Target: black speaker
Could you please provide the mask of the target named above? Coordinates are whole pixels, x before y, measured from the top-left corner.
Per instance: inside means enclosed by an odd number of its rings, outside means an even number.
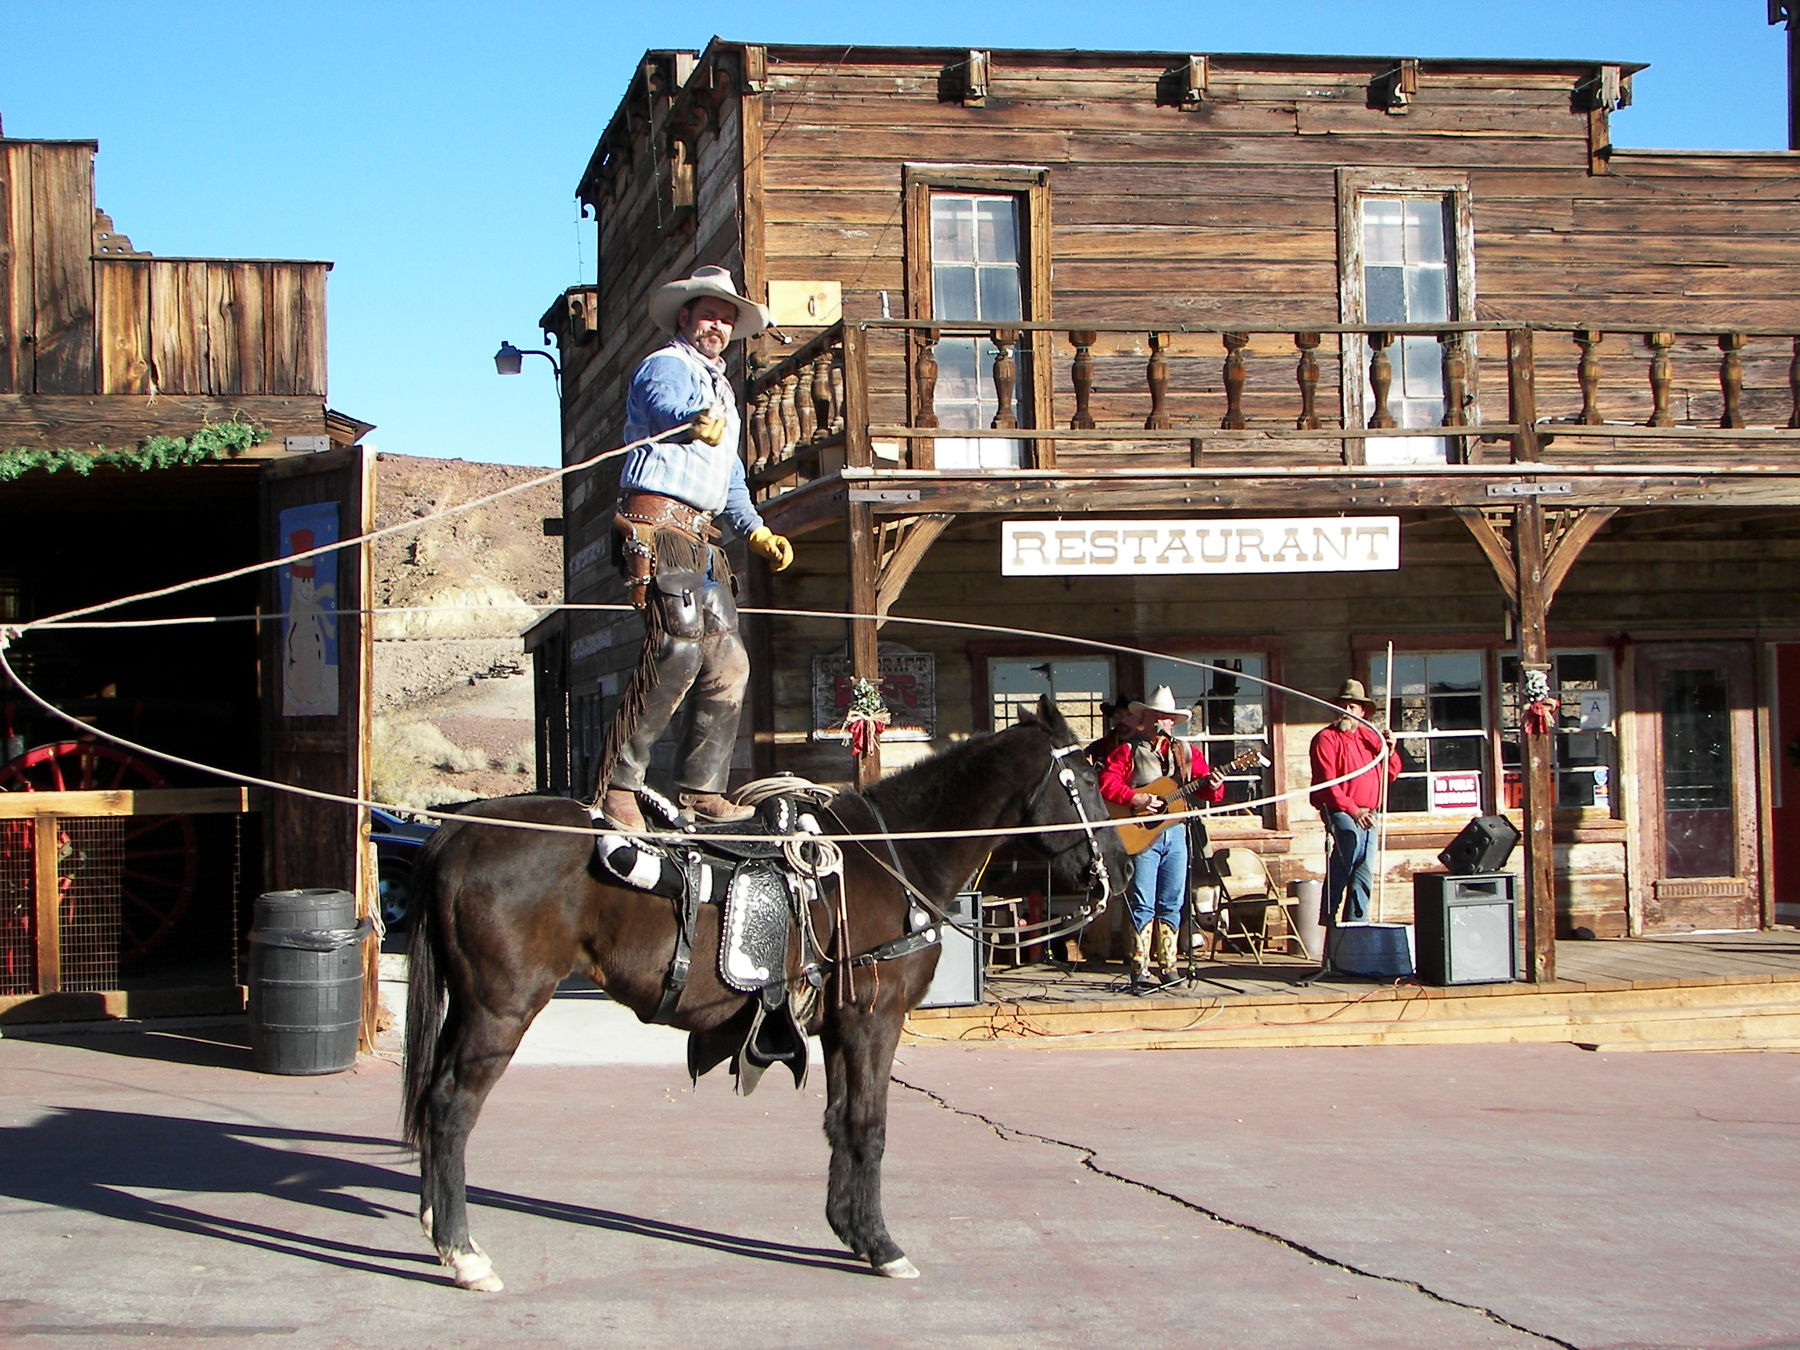
[[[1414,921],[1418,975],[1422,983],[1439,986],[1516,980],[1518,966],[1515,878],[1512,874],[1453,876],[1437,873],[1419,873],[1414,876]]]
[[[1519,832],[1505,816],[1489,815],[1472,819],[1438,858],[1450,874],[1459,876],[1497,873],[1504,867],[1520,837]]]

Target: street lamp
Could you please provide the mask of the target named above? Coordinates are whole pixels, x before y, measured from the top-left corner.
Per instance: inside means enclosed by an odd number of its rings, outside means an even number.
[[[550,362],[560,392],[560,368],[554,357],[545,349],[519,349],[508,341],[503,340],[494,357],[496,373],[502,377],[521,374],[523,357],[530,354],[540,355]]]

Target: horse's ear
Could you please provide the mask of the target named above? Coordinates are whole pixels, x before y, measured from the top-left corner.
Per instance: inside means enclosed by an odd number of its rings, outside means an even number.
[[[1040,696],[1036,720],[1047,730],[1058,745],[1074,743],[1075,737],[1066,720],[1050,694],[1046,693]]]

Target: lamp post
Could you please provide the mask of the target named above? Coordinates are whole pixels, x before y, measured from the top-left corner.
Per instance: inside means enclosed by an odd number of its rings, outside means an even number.
[[[543,349],[519,349],[508,341],[503,340],[494,357],[496,373],[502,376],[520,375],[524,355],[540,355],[551,364],[559,394],[560,390],[560,367],[551,353]]]

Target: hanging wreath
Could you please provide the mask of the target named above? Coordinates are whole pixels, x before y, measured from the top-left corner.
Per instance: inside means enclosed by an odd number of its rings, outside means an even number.
[[[1525,706],[1523,725],[1527,735],[1545,735],[1551,733],[1560,710],[1560,701],[1550,690],[1547,672],[1536,669],[1526,669],[1523,680],[1523,699]]]
[[[871,680],[859,678],[852,683],[851,698],[842,728],[854,756],[859,759],[867,758],[879,742],[882,728],[891,721],[891,715],[882,700],[879,685]]]

